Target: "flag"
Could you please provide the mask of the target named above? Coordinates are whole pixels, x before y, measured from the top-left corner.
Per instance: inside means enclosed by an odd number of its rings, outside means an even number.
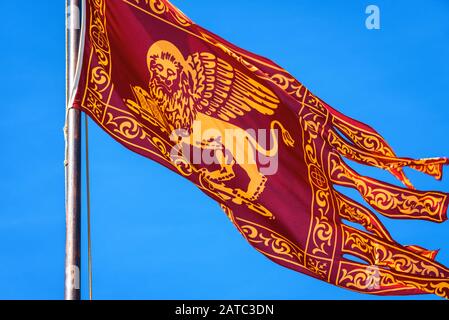
[[[449,162],[446,158],[413,159],[398,157],[384,139],[372,128],[340,113],[316,96],[281,67],[265,58],[239,48],[197,25],[166,0],[86,0],[79,72],[73,105],[87,114],[107,133],[130,150],[159,163],[191,181],[207,195],[216,200],[243,237],[258,251],[278,264],[338,286],[360,292],[383,295],[435,294],[449,298],[449,269],[435,261],[436,252],[416,245],[404,246],[395,241],[375,213],[394,219],[417,219],[439,222],[446,220],[448,194],[415,190],[403,171],[403,167],[410,167],[441,180],[443,166]],[[343,159],[387,170],[404,183],[401,187],[358,174]],[[337,185],[356,189],[371,208],[357,202],[337,190]],[[348,221],[360,225],[361,229],[353,227]]]

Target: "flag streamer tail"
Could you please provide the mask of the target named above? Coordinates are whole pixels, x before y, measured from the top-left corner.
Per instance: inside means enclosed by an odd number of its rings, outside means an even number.
[[[360,204],[337,191],[334,191],[335,196],[338,210],[340,217],[354,223],[357,223],[361,225],[368,231],[376,235],[381,239],[392,242],[394,241],[389,233],[382,223],[372,211]]]
[[[405,175],[401,168],[405,167],[409,167],[426,174],[432,176],[439,181],[442,177],[443,166],[449,164],[449,158],[436,158],[416,159],[397,157],[394,154],[390,155],[385,155],[386,151],[386,147],[379,149],[383,152],[378,151],[378,148],[360,147],[361,143],[359,140],[357,145],[351,144],[341,137],[336,130],[330,129],[325,134],[327,140],[330,144],[338,153],[351,160],[363,164],[373,166],[387,170],[404,183],[408,188],[413,189],[413,186]],[[368,137],[368,141],[372,141],[374,139],[374,135]],[[376,145],[382,145],[380,141]],[[369,144],[373,146],[375,144]]]
[[[369,233],[384,242],[399,246],[382,223],[372,211],[337,191],[334,191],[337,204],[338,211],[341,218],[360,225],[364,227]],[[412,252],[432,261],[435,260],[437,253],[438,255],[439,250],[431,250],[415,245],[411,245],[402,247],[411,252]]]
[[[342,232],[343,242],[342,253],[355,256],[365,261],[371,266],[382,268],[391,272],[390,275],[399,282],[407,286],[411,286],[428,293],[429,292],[438,294],[436,286],[435,289],[431,286],[437,284],[441,290],[438,295],[449,297],[449,270],[442,265],[408,247],[404,247],[394,242],[388,242],[375,236],[349,226],[342,224]],[[413,278],[412,282],[405,280]]]
[[[402,246],[395,242],[386,241],[376,236],[343,224],[342,223],[343,247],[343,253],[352,254],[364,260],[369,264],[387,268],[403,273],[447,280],[449,279],[449,270],[445,267],[432,259],[424,256],[409,247]]]
[[[368,265],[352,261],[348,259],[342,259],[340,262],[340,267],[338,275],[334,280],[335,285],[351,290],[368,294],[383,295],[406,295],[429,294],[434,294],[447,299],[449,298],[449,279],[440,278],[431,278],[425,276],[421,277],[379,267],[375,265]]]
[[[440,222],[447,220],[447,210],[449,199],[449,195],[441,192],[431,192],[412,190],[395,186],[381,181],[360,175],[343,162],[339,155],[332,155],[330,162],[331,164],[330,177],[335,184],[353,188],[359,191],[364,200],[378,212],[385,216],[392,218],[404,219],[419,219]]]
[[[435,260],[436,257],[439,252],[439,249],[433,250],[429,250],[424,248],[417,245],[409,245],[404,247],[422,256],[431,260]]]

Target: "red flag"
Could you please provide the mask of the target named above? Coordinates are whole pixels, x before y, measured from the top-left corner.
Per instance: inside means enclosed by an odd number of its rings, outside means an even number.
[[[356,291],[382,295],[398,295],[432,293],[449,298],[449,269],[434,261],[437,252],[414,246],[403,246],[394,241],[375,213],[336,190],[337,185],[355,188],[373,209],[389,218],[418,219],[440,222],[446,220],[448,194],[415,190],[401,169],[407,166],[441,179],[443,165],[449,163],[446,158],[416,160],[397,157],[390,147],[373,128],[343,115],[314,95],[304,86],[272,61],[241,49],[195,24],[166,0],[87,0],[80,71],[74,106],[85,112],[102,128],[124,146],[167,167],[185,177],[220,204],[232,222],[251,245],[274,262],[330,283]],[[388,170],[409,188],[403,188],[360,175],[343,162],[343,157],[364,164]],[[367,230],[362,231],[345,224],[345,220],[360,224]],[[349,260],[348,255],[359,257],[364,263]]]

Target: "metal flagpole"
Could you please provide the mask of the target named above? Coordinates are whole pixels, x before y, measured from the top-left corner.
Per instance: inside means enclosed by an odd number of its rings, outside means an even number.
[[[65,161],[66,223],[65,280],[64,292],[66,300],[79,300],[81,296],[80,280],[81,262],[81,186],[81,176],[80,172],[81,166],[81,118],[80,111],[72,108],[68,105],[72,94],[71,89],[73,85],[75,78],[79,47],[81,20],[81,0],[66,0],[66,107],[67,107],[65,132],[66,136],[66,156]]]

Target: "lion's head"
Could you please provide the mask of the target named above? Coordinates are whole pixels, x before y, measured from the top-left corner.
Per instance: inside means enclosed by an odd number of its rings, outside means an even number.
[[[182,86],[182,77],[185,71],[186,62],[182,54],[176,46],[166,40],[162,40],[154,43],[147,52],[147,62],[150,78],[149,84],[150,94],[172,127],[171,129],[185,129],[190,130],[195,114],[188,104],[188,96],[185,95]]]
[[[156,55],[150,56],[149,63],[150,80],[150,84],[158,87],[163,90],[165,94],[171,94],[179,88],[180,72],[182,68],[179,62],[177,62],[172,54],[167,52],[162,52],[160,56]]]

